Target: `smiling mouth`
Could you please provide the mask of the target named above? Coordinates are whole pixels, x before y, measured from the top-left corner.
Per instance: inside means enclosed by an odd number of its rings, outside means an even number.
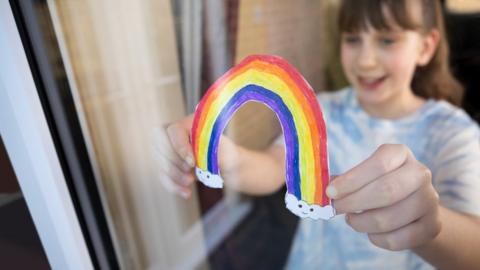
[[[379,88],[385,80],[386,80],[387,76],[381,76],[383,77],[376,78],[372,78],[358,77],[358,81],[362,87],[363,88],[369,90],[374,90]]]

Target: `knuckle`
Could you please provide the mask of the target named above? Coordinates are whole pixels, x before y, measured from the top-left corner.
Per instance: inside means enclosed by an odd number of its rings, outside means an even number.
[[[392,241],[390,244],[390,241],[387,249],[391,251],[400,251],[404,249],[401,245],[397,244],[399,243],[395,241]]]
[[[356,216],[354,215],[349,215],[348,219],[346,219],[347,224],[353,229],[357,232],[363,232],[363,231],[359,225],[357,221],[358,221]]]
[[[371,243],[381,248],[388,249],[388,250],[390,249],[390,245],[388,237],[388,235],[380,234],[382,235],[374,234],[368,234],[368,237]]]
[[[373,214],[372,217],[372,218],[374,225],[377,229],[378,230],[382,232],[388,231],[390,227],[389,224],[388,219],[385,218],[381,215],[377,214]]]
[[[434,230],[433,228],[431,237],[432,239],[436,237],[437,237],[437,236],[440,232],[442,228],[442,224],[440,220],[438,219],[436,219],[434,223]]]
[[[171,124],[167,124],[165,127],[165,129],[167,132],[168,133],[172,132],[173,128],[174,130],[175,123],[169,123]]]
[[[389,205],[394,202],[397,196],[398,190],[398,185],[396,182],[392,181],[383,181],[380,189],[381,194],[384,199],[385,203],[389,204]]]
[[[338,200],[334,201],[334,206],[337,213],[345,213],[345,210],[343,206],[342,200]]]
[[[399,152],[403,154],[407,154],[411,151],[410,150],[406,145],[402,144],[396,144],[395,147],[396,147],[396,151]]]
[[[375,245],[384,249],[391,251],[399,251],[405,249],[404,245],[401,240],[396,237],[396,235],[392,233],[387,233],[389,234],[373,235],[368,235],[370,241]]]
[[[393,241],[394,243],[392,251],[398,251],[403,250],[409,247],[413,247],[416,246],[419,240],[419,236],[415,234],[414,234],[412,230],[408,230],[402,238],[403,239],[398,239],[397,241]]]
[[[419,173],[420,171],[420,176],[423,181],[427,183],[431,182],[432,177],[432,173],[430,169],[424,165],[422,164],[420,164]]]
[[[388,157],[384,155],[385,156],[379,156],[377,164],[378,167],[376,168],[383,174],[384,174],[388,172],[390,167],[391,161]]]
[[[161,184],[165,190],[171,193],[174,193],[175,191],[175,187],[173,183],[169,177],[165,175],[164,175],[159,178]]]
[[[388,234],[385,238],[385,244],[384,248],[390,251],[396,251],[397,249],[396,244],[393,238],[389,235]]]
[[[181,184],[183,179],[183,176],[181,172],[175,167],[171,165],[164,168],[163,167],[164,176],[168,178],[170,182],[172,182],[177,184]]]
[[[406,146],[402,144],[382,144],[377,150],[376,159],[377,168],[380,172],[385,173],[389,172],[398,166],[400,156],[406,156],[410,153],[410,149]]]
[[[432,191],[433,197],[432,201],[434,205],[435,206],[439,205],[440,201],[440,199],[439,195],[433,186],[430,186],[430,187]]]
[[[379,241],[378,238],[380,238],[376,235],[372,234],[369,234],[367,235],[370,242],[375,245],[380,247]]]
[[[379,146],[377,150],[380,153],[384,153],[389,151],[389,150],[392,146],[392,144],[383,144]]]
[[[388,234],[386,235],[385,236],[385,246],[384,248],[391,251],[397,251],[402,250],[402,247],[400,243],[397,239],[394,234]]]
[[[151,136],[150,138],[156,148],[160,149],[164,147],[166,141],[168,141],[165,128],[163,127],[156,127],[151,134]]]
[[[180,125],[177,123],[173,123],[169,125],[168,125],[166,129],[167,133],[171,139],[176,139],[178,136],[179,132],[181,129]]]
[[[426,233],[425,234],[427,239],[430,240],[435,238],[440,232],[442,228],[442,223],[439,218],[438,215],[437,211],[433,211],[435,212],[423,218],[423,219],[427,219],[429,220],[424,220],[423,224],[423,229]]]

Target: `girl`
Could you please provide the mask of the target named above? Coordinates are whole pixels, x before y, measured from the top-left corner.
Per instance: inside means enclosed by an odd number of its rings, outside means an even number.
[[[331,172],[335,176],[326,191],[333,200],[338,216],[328,222],[301,220],[290,255],[287,267],[294,269],[430,269],[434,267],[450,269],[466,269],[478,267],[480,259],[476,254],[480,247],[480,134],[478,126],[461,110],[448,103],[459,104],[461,88],[449,72],[447,60],[448,56],[439,0],[343,0],[340,9],[339,24],[341,32],[341,63],[351,86],[343,90],[318,96],[327,123]],[[242,148],[226,138],[222,138],[219,153],[219,163],[225,183],[240,191],[251,194],[267,194],[277,190],[284,184],[284,148],[279,139],[266,152],[256,152]],[[159,133],[157,147],[161,156],[162,181],[167,188],[186,197],[190,194],[189,185],[195,180],[192,170],[194,163],[188,137],[192,119],[190,116]]]

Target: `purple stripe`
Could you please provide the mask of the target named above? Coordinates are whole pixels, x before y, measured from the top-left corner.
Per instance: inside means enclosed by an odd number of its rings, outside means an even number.
[[[235,112],[244,104],[249,101],[255,101],[262,102],[275,112],[281,124],[284,135],[286,150],[286,182],[288,191],[300,198],[300,178],[298,164],[298,145],[297,134],[291,113],[278,95],[271,91],[261,87],[253,85],[248,85],[236,93],[223,108],[214,124],[210,141],[208,152],[208,170],[215,174],[218,174],[218,161],[217,157],[218,145],[222,132]]]

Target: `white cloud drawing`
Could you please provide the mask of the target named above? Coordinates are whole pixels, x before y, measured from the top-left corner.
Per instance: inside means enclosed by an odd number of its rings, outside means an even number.
[[[285,196],[285,200],[286,206],[291,212],[302,218],[310,218],[315,220],[322,219],[327,220],[335,216],[335,211],[332,205],[327,205],[323,207],[318,205],[313,204],[309,204],[302,200],[298,200],[295,196],[287,192]]]
[[[215,175],[209,172],[210,171],[203,170],[197,167],[196,168],[196,175],[199,180],[204,184],[209,187],[214,188],[222,188],[223,186],[223,180],[220,175]]]

